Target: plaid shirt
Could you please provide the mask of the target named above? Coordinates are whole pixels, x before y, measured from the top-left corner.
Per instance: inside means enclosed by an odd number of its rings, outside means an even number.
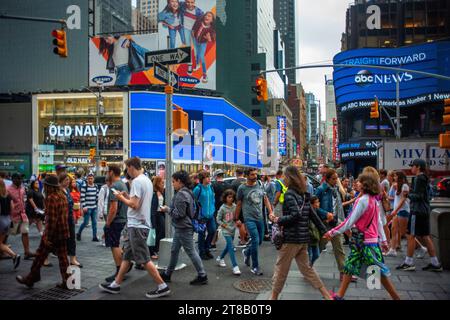
[[[58,242],[67,240],[69,237],[68,214],[68,202],[66,196],[62,193],[58,194],[53,194],[48,196],[45,200],[46,228],[44,232],[44,235],[48,241],[53,242]]]

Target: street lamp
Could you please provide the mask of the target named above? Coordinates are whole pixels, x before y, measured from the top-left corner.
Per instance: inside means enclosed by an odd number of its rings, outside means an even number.
[[[93,93],[96,97],[96,123],[97,129],[99,128],[100,124],[100,119],[99,119],[102,114],[103,116],[105,112],[104,105],[104,101],[102,95],[103,86],[99,83],[98,82],[98,87],[99,91],[98,94],[90,89],[89,87],[82,87]],[[96,144],[95,161],[96,175],[99,175],[100,171],[100,167],[99,146],[99,135],[97,130],[96,139]]]

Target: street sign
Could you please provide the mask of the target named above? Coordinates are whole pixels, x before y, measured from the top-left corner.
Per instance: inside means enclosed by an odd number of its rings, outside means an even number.
[[[190,63],[191,61],[191,47],[185,47],[181,48],[149,52],[145,53],[145,66],[150,67],[156,62],[167,65]]]
[[[154,64],[154,76],[159,80],[167,84],[169,84],[169,76],[171,81],[170,85],[171,84],[176,90],[179,90],[179,76],[175,73],[170,71],[169,68],[156,62]]]

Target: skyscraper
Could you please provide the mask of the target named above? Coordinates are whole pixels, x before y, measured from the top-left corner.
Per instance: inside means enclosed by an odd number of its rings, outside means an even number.
[[[128,32],[132,31],[132,7],[131,0],[100,0],[95,2],[95,33],[98,34],[115,33]]]
[[[285,44],[285,57],[286,67],[292,67],[297,65],[297,43],[296,38],[297,34],[296,21],[296,0],[273,0],[274,12],[274,16],[276,23],[277,29],[280,30],[282,40]],[[290,70],[286,72],[290,84],[296,84],[296,70]]]
[[[316,157],[317,155],[317,150],[316,146],[318,139],[318,107],[319,109],[318,101],[313,93],[305,93],[306,105],[307,113],[306,117],[307,123],[307,141],[310,147],[311,156]]]
[[[151,29],[155,31],[158,27],[157,17],[158,15],[158,0],[137,0],[136,5],[136,10],[137,10],[145,17],[146,17]]]

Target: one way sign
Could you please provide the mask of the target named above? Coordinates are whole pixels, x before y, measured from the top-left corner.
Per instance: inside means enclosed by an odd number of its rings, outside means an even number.
[[[156,51],[146,53],[145,57],[145,61],[146,67],[150,67],[156,62],[161,64],[170,65],[176,64],[191,63],[191,47],[182,47],[184,48],[179,48],[166,50]]]
[[[168,84],[169,82],[169,75],[170,77],[170,84],[177,90],[179,90],[179,85],[180,87],[179,80],[179,76],[175,73],[170,71],[167,67],[155,62],[154,65],[154,77],[161,81]]]

